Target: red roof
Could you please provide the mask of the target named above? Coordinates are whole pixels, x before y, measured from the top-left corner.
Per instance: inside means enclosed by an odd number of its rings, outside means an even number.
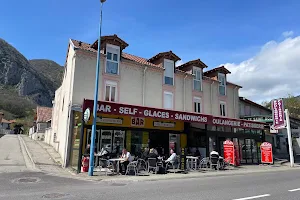
[[[52,108],[48,107],[42,107],[38,106],[37,109],[37,118],[36,122],[38,123],[39,122],[46,122],[50,120],[51,120],[52,116]]]
[[[122,58],[129,60],[145,65],[161,68],[162,69],[163,67],[159,65],[156,65],[147,61],[148,59],[143,58],[138,56],[133,55],[123,52],[122,53]],[[97,52],[98,51],[92,48],[91,49],[91,44],[86,43],[76,40],[71,39],[71,40],[75,46],[76,47],[85,50],[93,52]]]
[[[203,73],[203,75],[208,76],[210,76],[208,75],[214,72],[219,72],[220,71],[226,74],[230,74],[231,72],[223,66],[219,66],[221,67],[214,68]]]
[[[11,122],[3,118],[2,117],[2,122],[1,123],[11,124]]]

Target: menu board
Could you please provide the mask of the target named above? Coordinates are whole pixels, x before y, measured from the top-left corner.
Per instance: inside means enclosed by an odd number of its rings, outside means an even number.
[[[261,151],[261,163],[269,164],[273,164],[273,157],[272,148],[272,144],[268,142],[263,142],[265,143],[262,143],[260,147]]]
[[[228,140],[226,140],[226,142],[225,140],[223,144],[224,152],[224,160],[229,161],[230,159],[230,164],[235,165],[235,156],[234,145],[232,141]]]

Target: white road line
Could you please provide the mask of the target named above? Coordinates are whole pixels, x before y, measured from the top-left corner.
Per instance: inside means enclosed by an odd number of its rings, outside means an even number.
[[[270,194],[265,194],[263,195],[254,196],[250,197],[246,197],[237,199],[232,199],[235,200],[245,200],[256,199],[270,196]]]
[[[291,192],[300,191],[300,188],[296,188],[298,189],[293,189],[287,191]]]

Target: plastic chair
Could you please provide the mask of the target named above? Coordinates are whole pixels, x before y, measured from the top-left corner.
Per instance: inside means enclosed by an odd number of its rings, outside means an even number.
[[[149,174],[150,170],[154,170],[154,172],[156,175],[158,170],[157,159],[155,158],[148,158],[148,172]]]
[[[204,168],[208,168],[209,158],[210,157],[204,157],[206,158],[202,158],[202,160],[200,162],[199,167],[200,169]]]
[[[127,169],[125,175],[127,175],[130,171],[134,171],[135,175],[135,177],[138,173],[138,168],[137,167],[138,161],[134,161],[130,162],[127,166]]]

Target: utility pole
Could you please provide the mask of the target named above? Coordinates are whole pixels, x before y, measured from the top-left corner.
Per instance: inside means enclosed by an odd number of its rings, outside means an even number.
[[[289,113],[288,109],[285,109],[286,122],[286,126],[288,139],[289,150],[290,160],[290,166],[293,167],[294,167],[294,160],[293,149],[292,138],[291,129],[290,122]]]

